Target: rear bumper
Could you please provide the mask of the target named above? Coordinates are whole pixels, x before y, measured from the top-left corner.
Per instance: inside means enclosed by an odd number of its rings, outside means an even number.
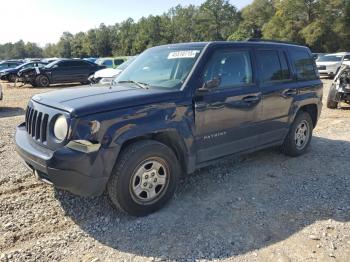
[[[64,189],[74,194],[84,196],[94,196],[101,195],[104,190],[109,177],[110,176],[104,176],[103,167],[99,173],[95,167],[99,152],[85,153],[80,152],[64,147],[58,150],[54,151],[41,147],[33,142],[27,133],[23,124],[19,126],[18,125],[15,137],[16,143],[16,150],[23,159],[28,167],[34,171],[35,170],[39,178],[47,182],[51,183],[58,188]]]

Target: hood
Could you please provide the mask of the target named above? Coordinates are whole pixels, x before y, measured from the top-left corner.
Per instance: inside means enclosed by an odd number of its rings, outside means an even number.
[[[109,68],[105,68],[107,69],[103,69],[95,72],[94,77],[95,78],[108,78],[113,77],[117,75],[122,71],[118,69]]]
[[[112,87],[100,85],[94,85],[77,88],[73,88],[49,92],[36,95],[32,98],[35,102],[69,112],[74,117],[76,117],[124,108],[166,101],[168,102],[177,98],[183,95],[183,92],[178,90],[174,91],[166,91],[154,89],[144,89],[136,87],[120,86],[114,86]]]
[[[316,65],[319,66],[329,66],[341,64],[341,61],[337,62],[332,61],[330,62],[325,61],[323,62],[317,62],[316,60]]]

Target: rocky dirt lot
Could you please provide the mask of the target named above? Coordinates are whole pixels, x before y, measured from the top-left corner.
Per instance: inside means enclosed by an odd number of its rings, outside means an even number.
[[[46,89],[34,88],[4,88],[4,98],[0,105],[0,261],[192,261],[197,260],[250,261],[350,261],[350,111],[346,108],[335,110],[324,109],[309,150],[305,156],[297,158],[285,157],[275,148],[239,157],[228,159],[208,168],[204,168],[183,179],[173,200],[161,211],[144,218],[134,218],[120,214],[109,206],[106,196],[94,198],[82,198],[55,189],[36,180],[22,164],[15,151],[13,139],[15,128],[24,118],[23,113],[28,99],[34,94],[64,87]],[[330,81],[325,79],[325,102]]]

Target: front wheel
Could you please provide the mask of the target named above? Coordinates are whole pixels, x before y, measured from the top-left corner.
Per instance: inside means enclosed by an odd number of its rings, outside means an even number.
[[[178,181],[180,173],[179,163],[173,151],[165,145],[159,142],[151,140],[146,140],[133,143],[123,150],[112,172],[111,177],[107,185],[107,189],[108,195],[113,205],[120,210],[134,216],[144,216],[158,210],[163,207],[174,194]]]
[[[337,95],[337,91],[335,87],[334,89],[334,85],[332,85],[329,90],[328,96],[327,99],[327,108],[332,109],[336,109],[338,106],[338,102],[333,100],[335,99]]]
[[[12,83],[14,83],[15,82],[17,78],[16,75],[12,74],[11,73],[8,77],[8,81]]]
[[[286,137],[282,146],[282,152],[285,154],[293,157],[302,155],[307,149],[311,141],[313,129],[313,123],[310,115],[306,112],[299,112],[296,117],[291,127],[287,136]]]
[[[35,81],[37,85],[37,86],[44,87],[48,87],[50,84],[49,78],[47,76],[43,75],[39,75],[36,79],[36,81]]]

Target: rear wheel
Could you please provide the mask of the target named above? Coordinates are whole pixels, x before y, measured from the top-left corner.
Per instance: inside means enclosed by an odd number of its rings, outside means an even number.
[[[143,216],[156,211],[163,207],[174,194],[179,178],[180,170],[178,161],[173,151],[165,145],[156,141],[150,140],[135,142],[123,150],[112,172],[111,177],[107,185],[107,191],[110,199],[115,207],[133,216]]]
[[[44,87],[48,87],[50,84],[49,78],[47,76],[43,75],[39,75],[36,79],[36,82],[37,86]]]
[[[311,141],[313,129],[313,123],[310,115],[306,112],[300,111],[297,115],[282,146],[282,150],[284,154],[291,156],[298,156],[304,154],[307,149]]]

